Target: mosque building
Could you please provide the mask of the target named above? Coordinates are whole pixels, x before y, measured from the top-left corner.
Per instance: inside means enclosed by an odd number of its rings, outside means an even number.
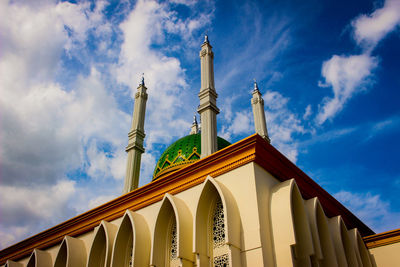
[[[270,144],[264,110],[264,101],[256,82],[252,94],[251,102],[254,118],[255,134],[232,144],[217,135],[218,95],[214,85],[213,54],[212,47],[206,35],[200,51],[201,71],[201,85],[198,110],[200,117],[200,125],[195,117],[189,134],[170,145],[162,154],[155,167],[152,182],[138,188],[141,157],[145,150],[143,145],[145,136],[144,128],[147,97],[147,89],[143,77],[135,95],[132,123],[128,136],[126,176],[123,195],[106,203],[0,251],[0,265],[11,267],[79,267],[200,266],[232,267],[241,266],[400,266],[400,230],[376,234],[359,219]]]

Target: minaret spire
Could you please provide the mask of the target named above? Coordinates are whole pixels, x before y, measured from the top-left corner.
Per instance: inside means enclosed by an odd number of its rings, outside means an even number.
[[[269,142],[270,142],[270,137],[269,139],[266,123],[264,108],[264,101],[260,92],[256,81],[254,79],[254,89],[253,89],[251,102],[253,111],[255,128],[256,133],[260,135],[262,137]]]
[[[201,127],[201,156],[202,158],[211,154],[217,151],[217,128],[216,115],[220,112],[216,104],[216,100],[218,96],[215,89],[214,82],[213,57],[212,47],[209,42],[207,34],[201,47],[200,55],[201,63],[201,87],[199,95],[200,103],[198,110],[199,115],[200,113]]]
[[[199,128],[198,126],[196,114],[195,113],[194,118],[191,128],[190,134],[197,134],[199,132]]]
[[[131,128],[128,134],[129,140],[127,148],[126,146],[126,151],[128,155],[125,182],[124,186],[123,193],[127,193],[137,188],[138,186],[140,169],[141,161],[141,157],[145,150],[143,146],[145,134],[144,129],[144,124],[146,104],[148,96],[146,92],[147,88],[145,87],[144,78],[144,74],[142,74],[141,82],[137,88],[137,91],[135,95],[135,99],[132,122]]]

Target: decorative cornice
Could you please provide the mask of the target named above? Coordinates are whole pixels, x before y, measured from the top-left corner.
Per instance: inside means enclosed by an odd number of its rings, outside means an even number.
[[[389,231],[377,234],[364,237],[363,239],[368,249],[374,248],[400,242],[400,229],[396,229],[396,230]]]
[[[0,264],[4,264],[7,259],[16,260],[29,255],[35,248],[44,249],[59,243],[65,235],[78,236],[91,230],[103,220],[109,221],[122,217],[126,209],[137,210],[162,200],[165,193],[176,194],[202,183],[208,175],[215,177],[254,161],[282,182],[294,177],[305,199],[318,197],[328,217],[332,217],[341,214],[349,229],[357,227],[362,236],[374,234],[374,232],[363,223],[341,204],[265,140],[260,135],[255,134],[216,152],[174,172],[168,173],[156,180],[132,191],[98,207],[88,211],[5,249],[0,252]]]

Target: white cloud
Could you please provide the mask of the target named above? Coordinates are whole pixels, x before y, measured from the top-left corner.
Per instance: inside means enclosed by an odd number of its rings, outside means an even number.
[[[360,54],[362,55],[342,56],[334,55],[332,58],[324,62],[322,68],[322,75],[325,81],[324,82],[323,87],[329,86],[332,87],[334,96],[332,97],[325,97],[320,107],[316,120],[318,124],[322,124],[327,120],[332,119],[337,113],[341,111],[346,103],[351,97],[365,88],[371,81],[371,77],[373,70],[378,66],[378,59],[367,54]]]
[[[0,246],[17,241],[22,237],[54,224],[53,219],[61,220],[86,210],[88,206],[92,207],[120,193],[126,165],[125,147],[131,118],[131,110],[128,115],[120,109],[127,102],[119,103],[113,92],[117,90],[119,94],[128,94],[124,89],[130,87],[132,95],[139,79],[139,73],[144,72],[149,90],[149,98],[146,119],[146,153],[143,157],[142,175],[150,179],[155,163],[155,157],[150,147],[156,142],[167,143],[178,135],[189,131],[191,116],[186,117],[191,106],[184,105],[187,98],[185,72],[177,58],[168,56],[159,49],[153,49],[151,45],[164,43],[167,34],[179,35],[183,39],[193,38],[192,34],[205,25],[203,19],[213,15],[199,12],[181,21],[167,3],[160,4],[154,1],[139,1],[125,21],[118,25],[104,16],[103,12],[107,5],[106,1],[97,1],[94,6],[88,2],[73,3],[65,2],[42,2],[39,6],[28,3],[0,1],[0,15],[4,21],[0,26],[0,40],[2,47],[0,54],[0,111],[2,118],[0,138],[8,141],[1,144],[1,159],[2,185],[0,189],[0,208],[8,213],[0,218]],[[81,63],[83,70],[78,76],[67,76],[74,70],[64,69],[63,58]],[[48,214],[43,217],[35,213],[27,202],[27,198],[40,200],[35,206],[42,211],[47,210]],[[22,226],[14,225],[17,217],[31,223]],[[67,180],[76,173],[85,177],[74,182]],[[56,191],[63,186],[64,194]],[[93,51],[93,41],[98,50]],[[11,192],[21,198],[13,198]],[[19,210],[27,210],[22,216]],[[50,204],[50,198],[56,199]],[[109,59],[116,59],[112,64]]]
[[[325,82],[318,82],[319,87],[331,87],[333,90],[334,97],[325,97],[322,102],[315,121],[320,125],[336,116],[343,108],[347,101],[371,83],[373,71],[378,65],[378,56],[370,56],[376,46],[386,35],[394,30],[400,23],[400,0],[386,0],[383,7],[375,10],[372,14],[368,15],[363,14],[359,16],[351,23],[354,32],[353,37],[358,45],[362,47],[363,52],[359,55],[341,56],[335,55],[330,59],[323,63],[321,73]]]
[[[247,134],[254,132],[254,127],[252,115],[251,111],[245,110],[247,111],[242,111],[234,112],[233,117],[231,114],[232,118],[232,119],[229,125],[230,126],[223,126],[220,134],[219,135],[223,138],[229,140],[231,139],[232,135]]]
[[[307,133],[307,130],[303,126],[301,121],[294,112],[290,110],[288,103],[289,103],[289,98],[285,97],[278,92],[274,91],[267,91],[263,96],[266,109],[266,117],[268,132],[270,136],[271,142],[280,151],[288,157],[291,161],[296,162],[298,154],[298,145],[296,141],[296,135],[301,135]]]
[[[312,114],[312,108],[310,103],[309,106],[308,104],[303,115],[303,120],[308,120]]]
[[[365,46],[369,49],[373,49],[378,43],[382,39],[389,33],[395,29],[400,23],[400,0],[386,0],[383,7],[375,10],[372,14],[366,15],[364,14],[356,18],[352,23],[354,30],[354,38],[359,45]]]
[[[395,212],[391,211],[390,202],[381,199],[380,194],[374,195],[369,192],[367,193],[354,193],[346,191],[341,191],[333,195],[333,196],[345,205],[350,210],[363,221],[377,232],[381,232],[390,230],[395,229],[399,227],[400,213]]]
[[[36,185],[29,187],[19,187],[3,185],[0,186],[0,201],[1,217],[0,238],[2,247],[10,245],[10,242],[14,242],[23,238],[28,234],[32,234],[33,231],[40,231],[50,223],[55,224],[60,222],[74,215],[76,211],[70,207],[69,202],[75,191],[75,182],[66,180],[61,180],[56,184],[51,186],[41,185]]]
[[[102,24],[101,3],[97,3],[96,8],[91,12],[87,3],[76,4],[66,3],[45,3],[40,6],[12,3],[1,1],[0,16],[6,20],[0,26],[0,40],[3,45],[0,57],[0,88],[1,92],[0,107],[2,122],[0,136],[3,141],[1,148],[1,167],[2,184],[0,188],[0,209],[2,210],[0,234],[5,240],[16,241],[26,234],[35,232],[76,214],[76,209],[69,207],[67,203],[81,193],[72,181],[68,180],[67,175],[69,171],[97,164],[95,154],[90,158],[85,156],[87,146],[93,138],[110,146],[110,152],[115,156],[106,159],[110,161],[107,175],[120,179],[122,175],[115,170],[121,155],[112,150],[122,146],[129,123],[130,116],[119,110],[115,99],[104,87],[103,76],[94,67],[87,77],[82,76],[73,83],[74,87],[66,89],[62,84],[56,81],[56,77],[64,71],[60,63],[62,55],[66,53],[73,54],[85,44],[88,31]],[[16,236],[12,240],[6,232]]]

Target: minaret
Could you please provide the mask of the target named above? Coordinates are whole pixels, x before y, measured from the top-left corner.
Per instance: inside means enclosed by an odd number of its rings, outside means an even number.
[[[126,174],[124,188],[122,193],[127,193],[137,188],[138,186],[142,152],[143,154],[145,152],[143,145],[145,135],[144,128],[145,111],[146,107],[146,103],[148,96],[146,92],[147,89],[144,82],[144,78],[142,75],[142,79],[137,89],[135,96],[132,124],[130,131],[128,134],[129,140],[127,148],[126,146],[126,151],[128,154]]]
[[[194,115],[194,119],[191,127],[190,134],[197,134],[199,131],[199,129],[197,121],[196,115]]]
[[[198,95],[200,100],[200,104],[198,108],[198,113],[200,114],[201,126],[201,158],[205,157],[217,151],[217,130],[216,115],[220,112],[216,104],[216,100],[218,96],[215,89],[214,82],[213,57],[212,47],[209,42],[207,34],[205,35],[205,39],[201,47],[200,55],[201,63],[201,87],[200,92]]]
[[[258,87],[256,80],[254,83],[254,89],[253,89],[251,102],[253,111],[255,128],[256,133],[260,135],[262,137],[269,142],[270,142],[269,136],[268,135],[265,116],[264,107],[264,101]]]

